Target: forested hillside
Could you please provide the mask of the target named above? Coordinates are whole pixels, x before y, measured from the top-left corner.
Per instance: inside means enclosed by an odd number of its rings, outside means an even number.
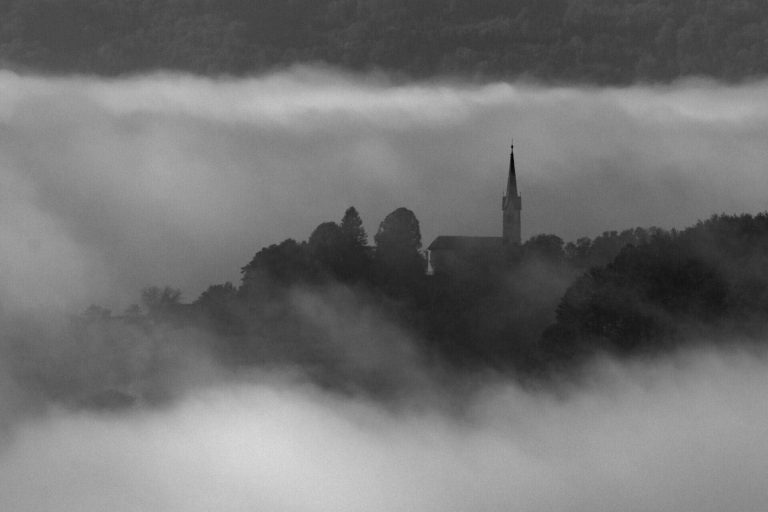
[[[371,247],[356,209],[348,208],[340,222],[322,222],[305,242],[291,239],[260,249],[242,270],[242,282],[211,285],[194,303],[182,303],[179,289],[151,287],[144,290],[141,301],[116,318],[106,309],[93,305],[74,325],[81,327],[126,323],[152,329],[160,325],[201,329],[212,334],[212,351],[237,364],[287,360],[301,365],[310,364],[326,378],[368,386],[386,378],[352,368],[340,369],[334,339],[340,336],[339,325],[327,325],[335,307],[348,313],[356,327],[367,323],[372,310],[391,326],[413,335],[416,351],[461,367],[490,367],[517,370],[526,375],[554,365],[574,367],[585,358],[604,352],[622,356],[665,352],[691,343],[762,340],[768,329],[768,215],[715,216],[683,231],[643,228],[606,232],[594,239],[584,238],[567,244],[554,234],[532,236],[508,262],[474,256],[449,274],[429,275],[421,246],[420,224],[412,211],[401,207],[382,220]],[[358,345],[366,337],[357,332],[352,337]]]
[[[474,255],[448,273],[428,273],[421,242],[420,224],[413,211],[400,207],[385,217],[370,241],[357,210],[350,206],[339,221],[321,222],[306,241],[287,240],[258,250],[241,270],[242,282],[213,284],[192,302],[183,302],[181,291],[165,285],[144,288],[139,302],[116,314],[96,304],[54,330],[21,317],[8,324],[10,343],[2,353],[20,384],[54,399],[93,408],[130,406],[134,398],[161,404],[173,391],[166,382],[181,354],[206,353],[226,368],[240,369],[296,367],[327,388],[386,397],[411,388],[417,364],[464,375],[487,371],[500,372],[532,382],[583,368],[582,363],[605,353],[621,358],[659,356],[695,346],[764,348],[768,322],[768,215],[717,215],[681,231],[641,227],[566,243],[552,233],[532,236],[506,261]],[[63,357],[50,359],[40,346],[56,346]]]
[[[628,83],[639,80],[666,81],[682,76],[705,75],[732,81],[765,74],[768,69],[768,3],[760,0],[234,0],[1,0],[0,5],[0,57],[5,65],[54,72],[93,72],[110,75],[164,69],[208,73],[245,74],[296,63],[326,63],[356,70],[383,69],[418,78],[447,74],[475,78],[510,78],[523,75],[545,80],[603,83]]]

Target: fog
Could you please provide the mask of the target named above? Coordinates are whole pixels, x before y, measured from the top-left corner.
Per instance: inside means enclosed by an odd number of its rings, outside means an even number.
[[[423,357],[416,340],[360,294],[343,287],[292,291],[289,300],[298,323],[315,331],[310,353],[339,376],[375,389],[380,378],[390,393],[385,397],[325,380],[297,361],[246,368],[223,365],[208,351],[217,343],[200,330],[111,322],[70,330],[67,316],[95,303],[122,310],[148,285],[178,286],[191,301],[209,284],[239,280],[239,271],[260,248],[290,237],[304,241],[320,222],[339,219],[350,204],[360,211],[371,239],[384,215],[402,205],[412,209],[420,220],[425,247],[438,234],[498,235],[510,139],[514,137],[525,237],[546,231],[568,239],[637,226],[683,227],[716,213],[758,212],[767,209],[768,82],[733,86],[695,80],[668,86],[607,89],[538,86],[534,84],[395,83],[380,75],[360,76],[302,67],[262,77],[228,80],[164,74],[107,80],[85,77],[44,77],[0,72],[0,408],[0,509],[23,511],[465,511],[685,511],[762,510],[767,501],[768,445],[765,435],[768,362],[761,351],[701,348],[646,360],[595,360],[575,376],[525,386],[490,371],[458,375]],[[98,397],[117,390],[136,401],[100,408]],[[532,291],[566,286],[524,281]]]
[[[137,300],[141,287],[167,284],[181,288],[192,301],[208,284],[239,279],[239,271],[261,247],[292,237],[303,241],[320,222],[339,219],[348,205],[357,206],[371,236],[385,215],[401,205],[412,209],[420,220],[425,246],[438,234],[497,234],[500,230],[500,198],[505,182],[510,138],[514,136],[519,185],[523,194],[523,237],[546,231],[570,240],[608,230],[639,226],[682,227],[719,212],[757,212],[768,208],[767,185],[768,83],[731,87],[700,81],[667,86],[606,89],[537,87],[529,84],[468,85],[443,83],[392,84],[383,77],[345,75],[326,70],[297,68],[280,73],[243,80],[221,80],[165,74],[110,80],[81,77],[55,78],[0,73],[0,262],[6,270],[0,283],[0,304],[6,311],[37,306],[79,310],[94,302],[120,309]]]
[[[6,432],[0,454],[0,506],[5,510],[30,511],[73,510],[88,511],[335,511],[611,511],[615,510],[697,512],[732,510],[762,510],[768,497],[764,479],[768,466],[768,443],[765,437],[766,412],[763,398],[768,390],[766,360],[753,354],[701,352],[660,361],[619,365],[605,361],[597,363],[581,386],[560,387],[557,392],[530,392],[499,381],[479,388],[460,410],[410,401],[385,409],[369,401],[329,394],[282,377],[265,376],[255,382],[214,386],[190,394],[172,407],[117,414],[53,411]]]

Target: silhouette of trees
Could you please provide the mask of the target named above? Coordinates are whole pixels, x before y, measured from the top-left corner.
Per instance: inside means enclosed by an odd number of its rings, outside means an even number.
[[[418,77],[448,73],[497,78],[524,74],[546,79],[610,83],[668,80],[687,75],[709,75],[732,81],[768,73],[768,56],[764,44],[768,30],[768,5],[762,0],[615,0],[611,1],[577,0],[489,0],[344,2],[337,0],[293,1],[195,0],[138,2],[134,0],[7,0],[0,3],[0,57],[4,61],[51,71],[116,74],[167,68],[203,73],[251,73],[298,62],[325,62],[357,69],[388,69]]]
[[[334,222],[324,222],[317,227],[309,237],[308,246],[311,256],[322,271],[335,279],[340,279],[346,272],[344,253],[345,252],[346,238],[344,233],[339,225]]]
[[[199,313],[203,318],[216,332],[227,335],[242,333],[244,329],[242,310],[239,304],[237,290],[230,281],[225,283],[208,287],[194,303]]]
[[[424,279],[427,263],[421,251],[421,236],[419,222],[414,213],[407,208],[401,207],[386,216],[380,225],[374,238],[376,243],[375,262],[378,282],[388,291],[396,295],[407,294],[419,286]]]
[[[341,229],[349,244],[354,247],[362,248],[366,247],[368,242],[367,235],[363,226],[363,222],[354,206],[350,206],[345,212],[340,225]]]
[[[241,269],[242,279],[241,294],[245,297],[252,297],[277,293],[283,289],[296,284],[312,282],[318,273],[315,263],[312,259],[306,242],[299,243],[292,239],[287,239],[280,243],[261,249],[246,266]]]
[[[563,248],[565,259],[574,267],[586,270],[592,267],[605,265],[611,262],[623,248],[629,245],[643,245],[656,236],[665,236],[666,232],[659,228],[653,227],[647,229],[638,227],[621,231],[608,231],[604,232],[593,240],[587,237],[580,238],[574,242],[567,243]]]
[[[160,316],[166,314],[173,313],[177,308],[180,303],[181,297],[181,290],[167,286],[161,288],[157,286],[150,286],[142,290],[141,295],[141,302],[150,315]]]
[[[354,207],[349,207],[345,212],[340,225],[341,230],[344,238],[342,244],[342,262],[340,271],[337,275],[341,281],[361,281],[370,283],[372,279],[371,273],[372,259],[372,253],[368,245],[367,235],[363,226],[362,220]]]
[[[568,289],[557,308],[556,322],[544,333],[542,348],[548,358],[566,361],[601,350],[627,354],[660,350],[703,337],[730,338],[763,336],[768,325],[768,243],[768,215],[760,214],[756,216],[715,216],[681,232],[636,231],[630,232],[643,241],[636,245],[626,245],[611,263],[591,269]],[[621,237],[609,236],[612,241]]]
[[[523,257],[527,259],[534,259],[543,260],[549,263],[561,263],[565,257],[563,240],[558,236],[550,234],[540,234],[530,238],[522,246]]]
[[[370,248],[357,210],[349,207],[340,223],[322,222],[303,243],[291,239],[260,249],[242,270],[242,283],[239,288],[230,283],[211,286],[191,305],[181,304],[179,291],[169,287],[149,287],[141,293],[148,323],[138,307],[123,317],[112,317],[107,310],[93,306],[75,323],[82,328],[129,321],[143,329],[160,322],[183,326],[193,322],[218,333],[219,354],[238,364],[282,358],[319,362],[324,356],[318,344],[327,334],[317,332],[317,323],[300,308],[305,294],[339,291],[362,299],[398,325],[410,329],[422,343],[419,348],[459,367],[476,366],[532,372],[546,370],[546,364],[571,365],[600,351],[629,356],[668,350],[699,339],[766,339],[768,327],[768,215],[715,216],[680,232],[655,228],[608,231],[593,239],[583,238],[567,244],[551,233],[533,236],[522,245],[520,257],[504,262],[481,257],[458,273],[427,276],[419,222],[412,210],[402,207],[388,214],[377,229],[374,248]]]
[[[289,239],[277,244],[261,249],[247,265],[241,269],[243,277],[239,295],[246,297],[254,297],[262,293],[270,294],[298,284],[307,285],[318,284],[331,280],[343,282],[371,281],[371,251],[367,244],[367,238],[361,218],[353,206],[346,210],[340,225],[330,221],[321,223],[311,234],[307,242],[299,242]]]

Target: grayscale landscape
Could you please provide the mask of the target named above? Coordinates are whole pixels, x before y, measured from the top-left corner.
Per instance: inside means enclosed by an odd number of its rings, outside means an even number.
[[[768,92],[764,8],[754,2],[662,2],[515,1],[506,6],[492,0],[285,2],[151,2],[38,0],[0,8],[0,155],[0,510],[109,512],[606,511],[759,511],[768,500],[768,407]],[[629,37],[612,27],[621,10]]]

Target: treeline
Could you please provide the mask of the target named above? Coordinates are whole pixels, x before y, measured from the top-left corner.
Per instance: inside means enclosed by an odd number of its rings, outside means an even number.
[[[362,332],[343,341],[334,340],[341,331],[319,327],[315,316],[308,314],[301,296],[310,296],[331,303],[344,296],[344,304],[331,307],[326,313],[345,315],[344,330],[371,309],[414,339],[420,355],[465,368],[489,367],[528,374],[574,363],[602,351],[626,356],[674,349],[693,340],[760,339],[768,324],[768,214],[714,217],[682,231],[637,228],[566,243],[554,234],[531,236],[509,260],[474,258],[449,275],[430,275],[422,248],[419,221],[411,210],[399,208],[382,220],[371,246],[357,211],[351,206],[339,222],[322,222],[305,241],[288,240],[259,250],[242,271],[242,282],[212,285],[191,303],[182,303],[179,290],[151,286],[142,293],[142,305],[133,305],[119,317],[94,305],[83,315],[83,324],[115,321],[202,329],[213,334],[213,350],[224,360],[236,364],[293,362],[311,364],[331,377],[337,376],[334,345],[357,342]]]
[[[296,368],[317,383],[342,392],[363,392],[384,398],[409,392],[425,383],[421,379],[435,368],[455,387],[457,380],[490,370],[523,379],[539,379],[582,367],[581,363],[599,354],[627,357],[658,355],[696,344],[760,346],[768,334],[768,215],[717,215],[682,231],[638,228],[567,242],[552,234],[533,235],[508,259],[471,257],[449,274],[431,274],[422,248],[419,221],[411,210],[399,207],[382,221],[370,243],[357,210],[349,207],[338,222],[322,222],[304,242],[291,239],[260,249],[241,270],[241,282],[210,285],[198,298],[185,303],[178,289],[153,285],[142,291],[140,302],[118,314],[96,305],[71,318],[66,329],[55,329],[25,318],[6,331],[7,342],[0,346],[4,360],[11,361],[15,381],[49,399],[87,408],[120,408],[139,403],[159,404],[174,398],[174,374],[203,352],[228,369]]]
[[[712,342],[737,344],[747,341],[762,342],[768,332],[768,213],[756,215],[715,216],[681,232],[656,231],[645,243],[626,245],[608,265],[593,267],[570,286],[558,305],[556,322],[546,330],[542,338],[542,356],[551,361],[571,363],[603,350],[620,356],[656,353],[671,350],[691,342]]]
[[[344,309],[370,307],[418,340],[420,353],[463,367],[491,367],[526,371],[540,362],[539,336],[554,320],[555,306],[569,284],[588,267],[609,263],[627,244],[641,244],[662,232],[656,228],[606,232],[594,239],[585,238],[566,244],[559,236],[543,234],[529,238],[508,262],[494,257],[471,259],[459,272],[448,275],[432,275],[428,270],[427,254],[423,251],[419,221],[411,209],[397,208],[380,223],[371,246],[356,208],[349,207],[339,222],[321,222],[306,241],[286,240],[259,250],[243,269],[240,285],[228,283],[212,285],[191,303],[181,303],[181,291],[168,287],[149,287],[142,292],[141,305],[133,304],[119,319],[201,327],[215,334],[216,352],[225,359],[238,364],[269,361],[322,362],[324,349],[332,340],[319,341],[323,335],[296,304],[296,292],[324,296],[337,287],[351,291],[355,305],[343,304]],[[84,316],[97,320],[114,318],[110,311],[93,305]]]
[[[379,68],[419,78],[446,74],[482,78],[510,78],[525,75],[545,80],[602,83],[629,83],[637,81],[668,81],[682,76],[704,75],[732,81],[765,74],[768,69],[768,4],[762,0],[242,0],[5,0],[0,2],[0,58],[9,64],[56,72],[90,72],[110,75],[164,69],[208,73],[247,74],[298,63],[326,63],[356,70]]]

